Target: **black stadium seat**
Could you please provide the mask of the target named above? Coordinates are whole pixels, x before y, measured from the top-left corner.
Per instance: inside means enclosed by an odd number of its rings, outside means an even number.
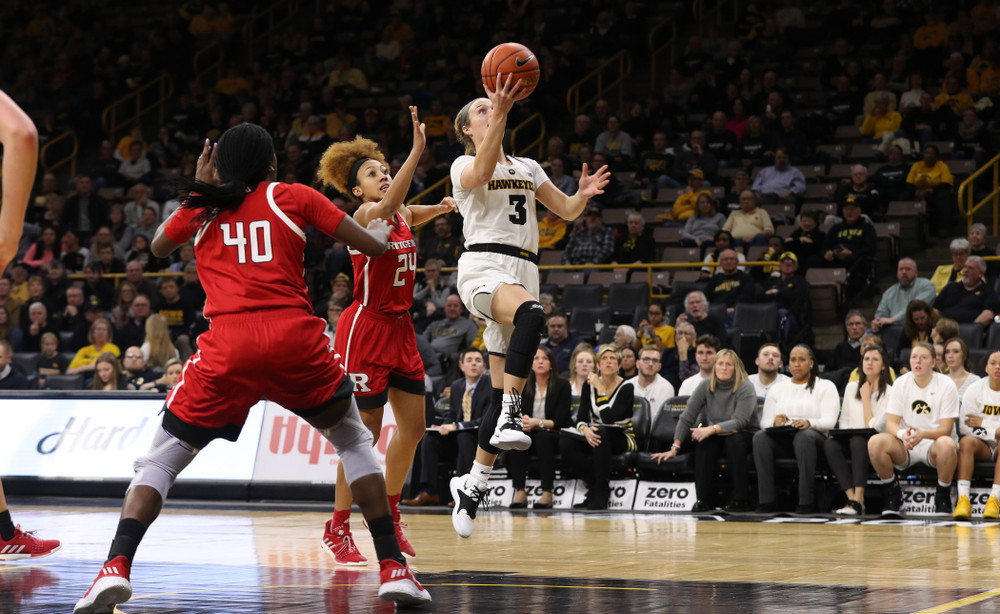
[[[597,333],[595,326],[598,321],[602,322],[605,326],[609,326],[611,321],[611,310],[607,307],[581,307],[572,307],[568,328],[571,333],[588,340],[592,340],[596,337]]]
[[[603,288],[599,285],[581,284],[579,285],[569,285],[564,288],[562,296],[562,307],[567,314],[572,313],[573,309],[577,307],[601,307],[603,303]]]
[[[631,324],[631,320],[637,306],[647,307],[649,302],[649,285],[643,281],[638,283],[612,284],[609,288],[607,305],[612,309],[612,316],[615,322]]]

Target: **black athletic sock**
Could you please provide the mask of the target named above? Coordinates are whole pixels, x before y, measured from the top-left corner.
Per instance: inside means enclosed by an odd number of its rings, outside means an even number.
[[[390,559],[394,560],[405,566],[406,562],[404,557],[401,552],[396,535],[394,523],[391,515],[386,516],[367,521],[377,555],[379,561]]]
[[[13,523],[9,509],[0,513],[0,539],[7,541],[12,540],[15,534],[15,527]]]
[[[108,555],[108,561],[118,556],[125,556],[131,565],[137,549],[148,527],[136,519],[126,518],[120,521]]]
[[[480,424],[478,432],[478,439],[479,447],[490,454],[497,454],[501,451],[490,444],[490,439],[496,427],[502,407],[502,403],[504,392],[502,388],[492,388],[491,399],[490,405],[486,414]]]

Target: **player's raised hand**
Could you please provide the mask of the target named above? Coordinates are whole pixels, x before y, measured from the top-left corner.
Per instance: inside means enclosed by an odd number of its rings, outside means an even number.
[[[609,183],[610,177],[607,164],[598,169],[592,174],[588,174],[588,166],[585,162],[582,167],[582,172],[579,181],[579,186],[578,191],[584,198],[590,198],[598,194],[603,194],[603,189]]]
[[[425,124],[420,122],[418,114],[418,108],[415,106],[409,106],[413,128],[413,145],[412,149],[415,151],[422,151],[425,147],[426,143]]]
[[[507,75],[505,80],[503,74],[498,72],[496,80],[496,88],[494,92],[487,91],[488,97],[494,105],[494,112],[506,114],[510,111],[521,89],[521,78],[511,73]]]
[[[217,148],[210,140],[206,138],[202,152],[197,161],[195,176],[196,180],[213,185],[218,185],[219,181],[216,170],[215,155]]]

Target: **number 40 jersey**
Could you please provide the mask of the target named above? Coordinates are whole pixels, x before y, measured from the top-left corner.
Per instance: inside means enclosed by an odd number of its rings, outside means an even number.
[[[459,156],[451,165],[451,174],[453,193],[464,221],[465,245],[497,243],[537,253],[538,249],[538,235],[535,190],[550,179],[537,162],[528,158],[508,156],[509,165],[497,164],[490,180],[485,184],[472,190],[461,188],[461,174],[466,166],[473,163],[475,157],[468,155]]]
[[[204,311],[205,316],[210,318],[218,315],[270,309],[300,308],[310,314],[313,310],[304,279],[305,227],[311,226],[328,235],[333,235],[346,214],[317,191],[305,185],[261,182],[237,209],[220,213],[206,224],[199,221],[200,210],[182,207],[164,224],[163,233],[174,243],[183,244],[193,237],[199,278],[208,298]]]

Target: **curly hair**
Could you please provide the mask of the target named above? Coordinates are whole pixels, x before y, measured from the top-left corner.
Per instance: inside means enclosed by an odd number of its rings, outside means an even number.
[[[348,176],[352,167],[358,160],[367,159],[373,159],[388,168],[384,155],[380,152],[376,143],[358,135],[354,140],[335,143],[329,146],[322,157],[316,174],[323,186],[331,186],[356,202],[361,202],[350,190],[349,185],[352,179]]]

